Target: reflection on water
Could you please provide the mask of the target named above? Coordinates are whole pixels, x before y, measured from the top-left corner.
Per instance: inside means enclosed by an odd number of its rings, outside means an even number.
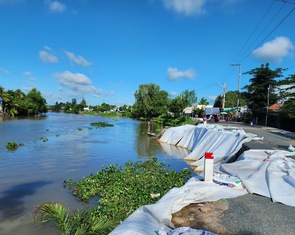
[[[123,165],[130,160],[134,162],[140,159],[155,157],[160,161],[165,161],[172,169],[179,170],[189,166],[182,160],[184,153],[171,146],[163,146],[147,135],[148,127],[146,123],[120,117],[119,121],[96,116],[49,113],[47,117],[37,118],[1,119],[0,124],[0,200],[0,228],[1,234],[25,234],[35,235],[41,233],[32,223],[31,211],[36,204],[48,201],[56,201],[61,202],[71,209],[85,207],[73,197],[68,190],[63,188],[63,181],[69,178],[77,180],[101,169],[103,165],[114,164]],[[103,121],[113,124],[115,127],[99,128],[91,127],[89,123]],[[25,144],[13,152],[6,150],[6,144],[12,141]],[[57,234],[53,229],[43,229],[41,234]],[[161,127],[151,123],[150,132],[157,132]],[[47,141],[42,141],[45,137]]]
[[[37,188],[43,187],[50,182],[43,181],[40,181],[36,182],[27,183],[16,185],[7,190],[3,191],[2,194],[3,195],[0,199],[0,210],[4,219],[21,214],[24,210],[24,205],[23,207],[24,202],[22,199],[27,196],[33,195],[36,191]]]

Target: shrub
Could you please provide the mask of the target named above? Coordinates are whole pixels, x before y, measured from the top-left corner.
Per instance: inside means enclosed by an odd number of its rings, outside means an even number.
[[[86,209],[81,212],[81,214],[79,210],[75,210],[74,213],[70,213],[68,209],[63,205],[59,203],[54,203],[51,202],[47,203],[43,203],[36,206],[33,213],[34,217],[34,221],[37,225],[42,226],[42,224],[48,221],[52,222],[53,224],[61,230],[61,235],[82,234],[86,234],[90,235],[95,234],[106,235],[111,231],[114,226],[113,222],[104,218],[98,218],[95,214],[96,209]]]

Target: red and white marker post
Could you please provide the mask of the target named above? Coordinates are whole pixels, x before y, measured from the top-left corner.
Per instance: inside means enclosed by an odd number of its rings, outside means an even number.
[[[204,170],[204,181],[211,182],[213,181],[213,172],[214,158],[214,154],[211,152],[207,152],[205,153]]]

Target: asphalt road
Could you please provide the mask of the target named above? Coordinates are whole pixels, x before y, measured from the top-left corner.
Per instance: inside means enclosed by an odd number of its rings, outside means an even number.
[[[235,128],[241,128],[246,131],[245,132],[254,134],[258,136],[258,137],[262,137],[265,139],[261,140],[252,141],[250,142],[245,144],[248,148],[253,149],[260,149],[287,150],[287,149],[290,144],[295,147],[295,133],[293,133],[293,135],[286,136],[282,134],[281,135],[282,130],[274,128],[261,126],[253,126],[247,125],[240,123],[233,123],[229,122],[227,123],[217,123],[220,125],[231,126]],[[289,138],[292,137],[294,138]]]
[[[235,234],[240,235],[268,235],[272,234],[281,235],[295,235],[295,207],[287,206],[283,204],[272,202],[270,198],[251,194],[232,199],[225,199],[229,206],[229,209],[225,211],[221,223]],[[295,147],[295,140],[281,135],[280,131],[272,128],[267,128],[259,126],[252,126],[235,123],[222,123],[221,125],[232,126],[242,128],[248,133],[253,133],[260,137],[264,136],[264,139],[259,141],[252,141],[246,144],[247,148],[256,149],[275,149],[286,150],[291,143]]]

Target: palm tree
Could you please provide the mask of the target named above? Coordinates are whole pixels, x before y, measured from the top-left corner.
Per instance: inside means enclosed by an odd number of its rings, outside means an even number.
[[[63,204],[50,202],[37,205],[33,213],[34,215],[34,221],[40,226],[44,223],[51,222],[60,229],[62,235],[78,235],[87,234],[91,235],[94,234],[105,235],[109,233],[114,227],[114,223],[104,218],[97,218],[91,209],[84,209],[81,214],[77,209],[72,215],[69,211]]]
[[[1,85],[0,88],[0,97],[2,100],[2,104],[1,106],[2,110],[0,110],[1,111],[5,114],[6,114],[6,109],[5,109],[7,105],[10,101],[10,97],[9,95]]]

